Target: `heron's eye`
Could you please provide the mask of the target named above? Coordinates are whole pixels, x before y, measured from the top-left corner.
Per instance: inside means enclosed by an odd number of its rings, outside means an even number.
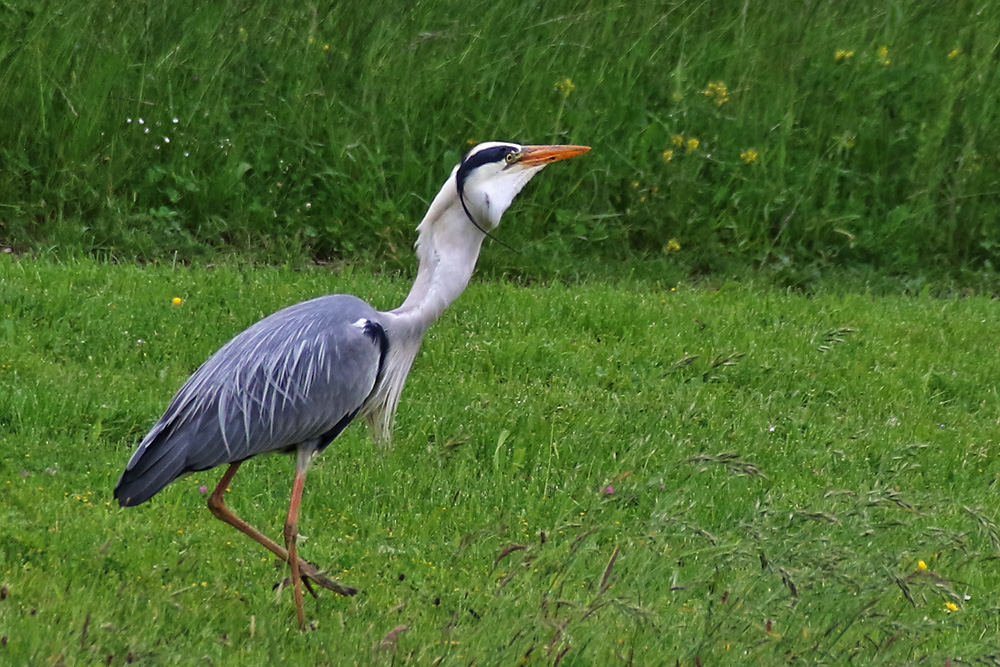
[[[507,164],[512,164],[517,158],[519,154],[515,151],[511,151],[506,154],[504,159]]]

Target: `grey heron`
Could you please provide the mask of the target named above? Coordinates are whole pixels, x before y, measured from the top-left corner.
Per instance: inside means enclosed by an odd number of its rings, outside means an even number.
[[[207,502],[212,513],[264,546],[289,565],[299,627],[305,628],[302,587],[310,581],[345,596],[357,591],[326,577],[311,563],[299,557],[296,543],[299,508],[306,472],[313,457],[329,445],[357,415],[366,418],[377,440],[388,440],[401,392],[426,330],[468,285],[483,241],[528,181],[549,163],[588,152],[586,146],[525,146],[502,141],[477,144],[452,171],[417,228],[418,274],[401,307],[381,312],[354,295],[327,295],[284,308],[254,324],[228,342],[191,375],[132,455],[113,492],[121,507],[142,504],[181,475],[229,464]],[[296,452],[296,463],[284,532],[284,548],[244,521],[226,507],[223,497],[241,464],[255,455],[276,451]]]

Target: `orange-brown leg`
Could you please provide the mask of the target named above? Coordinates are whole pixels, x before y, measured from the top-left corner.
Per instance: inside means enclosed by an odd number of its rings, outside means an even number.
[[[297,525],[301,499],[306,473],[315,449],[300,447],[297,452],[296,467],[291,493],[288,512],[284,529],[284,534],[288,557],[287,561],[290,565],[294,596],[298,620],[300,629],[304,629],[305,623],[302,588],[302,582],[297,551]]]
[[[225,504],[223,497],[233,477],[242,463],[237,461],[229,466],[208,500],[208,507],[217,518],[231,525],[259,543],[285,562],[290,562],[288,551],[234,514]],[[314,565],[301,559],[296,559],[301,576],[313,581],[321,586],[341,595],[354,595],[357,590],[325,577]]]

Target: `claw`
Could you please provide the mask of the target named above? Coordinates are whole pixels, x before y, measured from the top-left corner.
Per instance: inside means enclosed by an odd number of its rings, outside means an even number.
[[[314,598],[318,597],[309,580],[320,586],[343,596],[354,596],[359,590],[344,585],[323,575],[316,566],[300,558],[299,563],[300,572],[307,589]],[[291,577],[287,577],[273,587],[280,591],[283,587],[291,582]]]

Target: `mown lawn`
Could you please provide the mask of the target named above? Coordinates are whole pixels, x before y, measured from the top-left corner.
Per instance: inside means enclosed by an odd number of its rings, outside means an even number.
[[[133,447],[189,373],[231,335],[280,306],[331,290],[357,293],[383,308],[395,306],[408,288],[407,279],[359,267],[267,268],[231,264],[197,268],[5,257],[0,262],[0,660],[6,664],[334,664],[411,662],[417,664],[715,664],[750,663],[991,664],[1000,658],[996,435],[1000,419],[995,300],[979,296],[937,298],[842,288],[832,279],[807,294],[747,282],[707,286],[630,281],[531,284],[477,280],[430,332],[404,394],[392,450],[375,450],[361,425],[353,426],[317,460],[307,481],[301,524],[304,554],[362,592],[350,600],[327,594],[305,601],[312,631],[297,632],[291,595],[271,590],[286,574],[262,549],[209,515],[204,495],[221,470],[179,479],[146,505],[124,511],[112,502],[111,490]],[[246,464],[229,495],[234,510],[279,537],[293,468],[288,457],[269,457]]]

